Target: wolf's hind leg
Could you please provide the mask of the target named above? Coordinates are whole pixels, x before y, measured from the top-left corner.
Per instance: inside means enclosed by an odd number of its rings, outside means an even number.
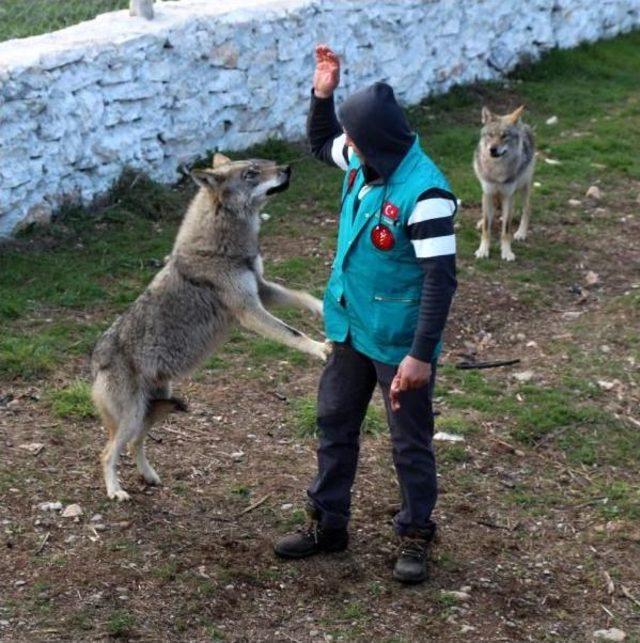
[[[161,480],[159,476],[148,460],[146,455],[144,442],[147,431],[145,430],[142,435],[141,435],[131,443],[131,449],[134,456],[137,468],[140,474],[147,484],[154,485],[161,485]]]
[[[186,411],[186,405],[180,400],[170,397],[170,389],[168,385],[167,387],[161,389],[157,389],[152,392],[154,399],[150,400],[148,408],[144,418],[144,422],[143,431],[134,438],[130,445],[132,455],[134,456],[137,468],[140,474],[147,483],[151,485],[157,485],[161,484],[161,480],[159,476],[148,460],[146,455],[144,443],[146,436],[152,425],[162,420],[170,413],[176,411]]]
[[[144,419],[143,430],[131,442],[129,446],[131,456],[135,459],[136,466],[143,479],[150,485],[158,485],[162,482],[159,476],[147,459],[144,442],[147,434],[156,418],[152,407],[147,409]],[[169,385],[164,385],[152,390],[150,394],[154,399],[167,398],[170,396],[170,389]]]
[[[311,311],[315,316],[322,317],[323,309],[323,305],[321,301],[308,293],[301,291],[288,289],[276,283],[264,280],[261,280],[258,285],[259,289],[259,297],[264,306],[288,306]]]
[[[289,326],[263,308],[259,302],[250,302],[238,314],[238,321],[242,326],[267,338],[277,341],[290,347],[312,355],[324,361],[327,359],[330,349],[327,344],[313,340],[301,332]]]
[[[528,182],[521,188],[522,200],[523,203],[522,208],[522,215],[519,226],[513,237],[517,241],[521,241],[526,239],[528,232],[530,218],[531,206],[530,202],[532,182]]]
[[[110,439],[102,453],[101,458],[108,498],[120,501],[130,500],[129,494],[121,488],[117,473],[117,465],[119,457],[128,442],[137,440],[139,435],[144,432],[144,407],[137,408],[133,407],[119,423],[114,436]]]

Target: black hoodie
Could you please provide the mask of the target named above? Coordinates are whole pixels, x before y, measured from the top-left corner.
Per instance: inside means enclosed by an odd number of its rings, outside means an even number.
[[[388,84],[378,82],[351,95],[342,105],[339,110],[339,119],[345,131],[361,152],[369,166],[386,182],[391,176],[415,141],[415,134],[411,132],[403,111],[396,101],[393,90]]]
[[[312,152],[315,157],[331,165],[338,165],[344,168],[348,163],[347,148],[342,149],[343,158],[339,164],[334,157],[334,141],[343,134],[343,129],[358,148],[365,160],[364,174],[367,182],[375,180],[387,182],[415,141],[415,134],[411,131],[403,111],[396,101],[392,87],[384,83],[378,82],[351,95],[342,105],[339,110],[341,125],[336,117],[333,97],[325,99],[318,98],[312,93],[311,103],[307,124],[307,132]],[[442,334],[456,287],[455,254],[417,260],[425,272],[418,323],[410,355],[422,361],[431,361],[434,350]],[[453,222],[446,222],[451,228],[453,234]],[[420,199],[430,197],[426,192]]]

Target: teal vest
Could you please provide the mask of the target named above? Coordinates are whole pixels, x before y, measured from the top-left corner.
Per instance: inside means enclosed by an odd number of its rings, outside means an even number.
[[[324,298],[325,334],[330,340],[338,342],[349,340],[355,349],[373,359],[392,365],[399,364],[410,350],[416,328],[424,274],[416,258],[414,250],[406,231],[408,220],[420,195],[429,188],[438,188],[450,191],[447,180],[430,158],[422,151],[418,137],[386,184],[366,186],[360,161],[353,153],[344,180],[336,255]],[[380,250],[372,243],[371,232],[378,223],[392,230],[394,245],[390,250]],[[360,205],[353,215],[358,193],[361,193]],[[436,349],[435,359],[441,351],[441,341]]]

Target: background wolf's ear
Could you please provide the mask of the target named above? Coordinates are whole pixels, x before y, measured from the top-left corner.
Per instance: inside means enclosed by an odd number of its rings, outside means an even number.
[[[520,118],[525,108],[525,105],[522,105],[519,107],[511,113],[507,115],[507,119],[510,123],[515,124]]]
[[[196,169],[190,172],[190,176],[198,186],[208,188],[218,188],[224,177],[210,170]]]
[[[494,116],[492,112],[490,111],[488,107],[484,106],[483,106],[481,115],[482,123],[482,124],[486,124],[494,120]]]
[[[215,153],[213,157],[212,163],[212,167],[215,168],[221,165],[226,164],[231,162],[231,159],[230,159],[226,156],[220,153]]]

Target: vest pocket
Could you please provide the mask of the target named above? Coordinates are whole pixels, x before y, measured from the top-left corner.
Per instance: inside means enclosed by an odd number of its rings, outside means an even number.
[[[371,322],[373,336],[377,343],[398,346],[408,346],[412,343],[417,325],[420,297],[419,293],[410,292],[400,293],[377,293],[373,295],[372,315]]]

